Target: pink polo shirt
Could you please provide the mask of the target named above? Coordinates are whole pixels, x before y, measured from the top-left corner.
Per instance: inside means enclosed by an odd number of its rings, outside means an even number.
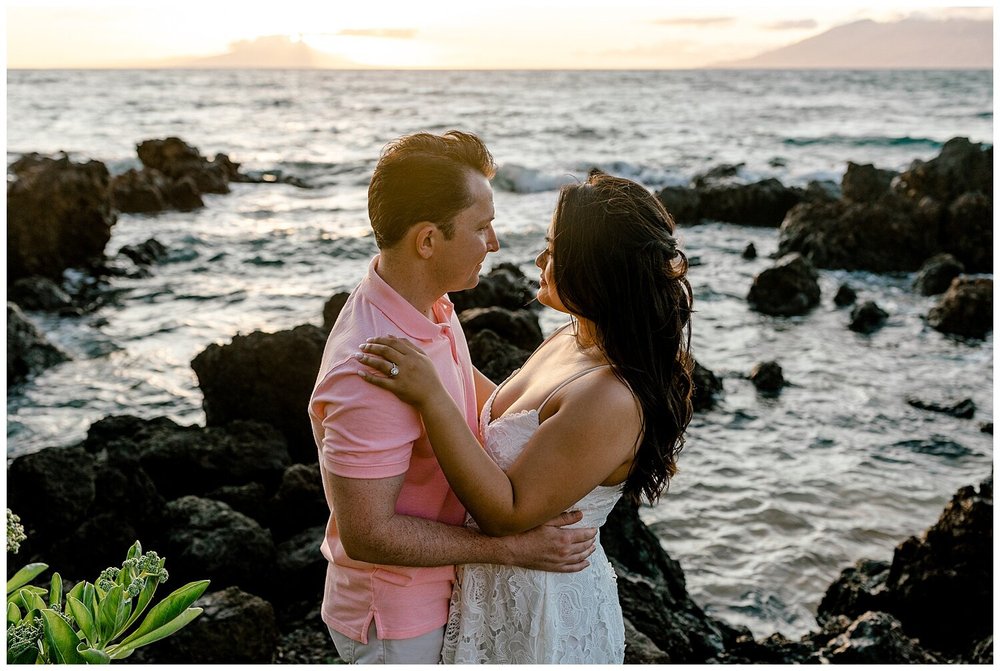
[[[429,354],[448,392],[463,410],[469,427],[478,435],[476,394],[467,344],[451,302],[444,296],[433,305],[434,322],[425,317],[377,275],[378,255],[372,261],[365,277],[351,294],[329,336],[309,408],[321,469],[345,478],[378,479],[406,474],[396,505],[397,513],[457,525],[464,523],[465,510],[448,485],[425,434],[421,418],[413,408],[390,393],[363,381],[356,372],[363,367],[354,357],[359,345],[374,335],[391,335],[408,338]],[[407,567],[372,564],[348,558],[341,543],[331,492],[325,491],[331,513],[321,551],[329,562],[322,611],[324,622],[333,629],[364,644],[373,617],[380,639],[404,639],[420,636],[446,624],[455,566],[429,567]]]

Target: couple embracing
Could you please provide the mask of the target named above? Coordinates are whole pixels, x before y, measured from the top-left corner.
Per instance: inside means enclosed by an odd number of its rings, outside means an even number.
[[[491,185],[496,164],[478,137],[453,130],[440,136],[421,132],[401,138],[384,148],[369,187],[369,214],[379,252],[347,301],[329,337],[309,408],[330,516],[321,550],[329,563],[322,613],[342,660],[359,663],[619,663],[624,661],[624,627],[613,570],[599,542],[598,530],[619,498],[655,500],[669,480],[691,416],[690,290],[686,259],[675,243],[673,219],[644,187],[597,171],[584,183],[563,187],[537,265],[541,272],[537,300],[569,316],[570,322],[547,338],[521,368],[497,387],[471,364],[466,341],[447,293],[476,286],[486,255],[498,250]]]

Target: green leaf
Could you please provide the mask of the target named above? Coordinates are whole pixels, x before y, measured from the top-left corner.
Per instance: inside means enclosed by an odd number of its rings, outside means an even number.
[[[158,586],[159,582],[156,578],[150,578],[146,580],[143,589],[135,600],[135,606],[131,616],[123,628],[128,629],[139,617],[149,604]]]
[[[102,650],[91,648],[86,648],[78,652],[87,664],[105,664],[110,663],[111,658],[107,653]]]
[[[186,610],[165,624],[137,638],[120,644],[111,655],[111,659],[122,659],[128,656],[136,649],[170,636],[191,622],[204,611],[199,607],[193,607]]]
[[[87,607],[91,614],[96,616],[98,605],[95,586],[89,582],[85,582],[82,594],[80,601]]]
[[[7,614],[6,619],[8,625],[13,624],[17,624],[22,619],[20,610],[16,604],[12,602],[8,602],[7,607]]]
[[[87,584],[84,581],[79,582],[69,591],[68,596],[72,596],[77,599],[83,601],[82,596],[85,584]]]
[[[8,603],[13,603],[19,607],[23,611],[27,611],[33,608],[30,596],[32,592],[32,586],[27,586],[22,588],[12,595],[8,595]]]
[[[100,640],[97,628],[92,614],[88,608],[82,602],[70,594],[67,598],[67,611],[76,621],[87,640],[92,646],[98,644]]]
[[[208,579],[189,583],[179,588],[150,610],[138,629],[122,641],[122,645],[132,642],[165,625],[185,611],[207,588],[210,582]]]
[[[49,605],[52,607],[56,607],[62,605],[63,589],[63,585],[61,575],[57,572],[55,572],[52,577],[50,585],[49,600]]]
[[[142,556],[142,548],[139,540],[136,540],[129,550],[127,554],[127,559],[133,559],[138,558]]]
[[[77,648],[80,642],[75,631],[58,614],[46,608],[42,613],[45,638],[55,659],[53,661],[64,664],[80,664],[85,663],[84,658],[78,653]]]
[[[28,583],[47,569],[49,565],[42,563],[32,563],[25,566],[16,573],[7,583],[7,594],[8,596],[17,589]]]
[[[132,605],[131,601],[127,600],[123,591],[123,597],[119,603],[115,618],[113,632],[109,638],[108,642],[112,641],[120,635],[124,631],[126,622],[128,621],[131,613]]]
[[[24,605],[26,610],[32,610],[36,609],[40,611],[47,608],[44,601],[38,593],[27,588],[23,588],[18,591],[18,596]]]
[[[107,594],[98,607],[97,622],[100,640],[104,642],[110,642],[115,634],[115,629],[119,608],[123,600],[123,588],[119,585],[115,585]]]

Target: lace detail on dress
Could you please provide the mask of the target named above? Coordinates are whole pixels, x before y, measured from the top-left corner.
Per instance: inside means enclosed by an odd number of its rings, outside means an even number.
[[[452,596],[442,655],[445,663],[505,663],[520,664],[543,663],[623,663],[625,642],[623,618],[618,599],[615,573],[597,537],[597,548],[590,558],[590,566],[581,572],[569,574],[544,572],[517,567],[477,564],[460,565]],[[489,422],[495,391],[483,408],[481,427],[487,452],[506,471],[539,426],[537,411],[532,409],[502,416]],[[584,512],[583,520],[575,526],[601,526],[621,495],[621,486],[600,487],[592,491],[573,507]],[[476,529],[475,522],[469,517],[466,525]]]

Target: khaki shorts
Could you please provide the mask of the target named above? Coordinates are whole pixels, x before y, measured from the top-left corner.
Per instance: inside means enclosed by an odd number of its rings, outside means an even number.
[[[444,627],[432,631],[418,637],[407,639],[391,639],[381,640],[377,636],[375,623],[373,619],[369,627],[367,644],[356,641],[332,629],[329,630],[339,655],[344,662],[355,664],[436,664],[440,663],[444,632]]]

